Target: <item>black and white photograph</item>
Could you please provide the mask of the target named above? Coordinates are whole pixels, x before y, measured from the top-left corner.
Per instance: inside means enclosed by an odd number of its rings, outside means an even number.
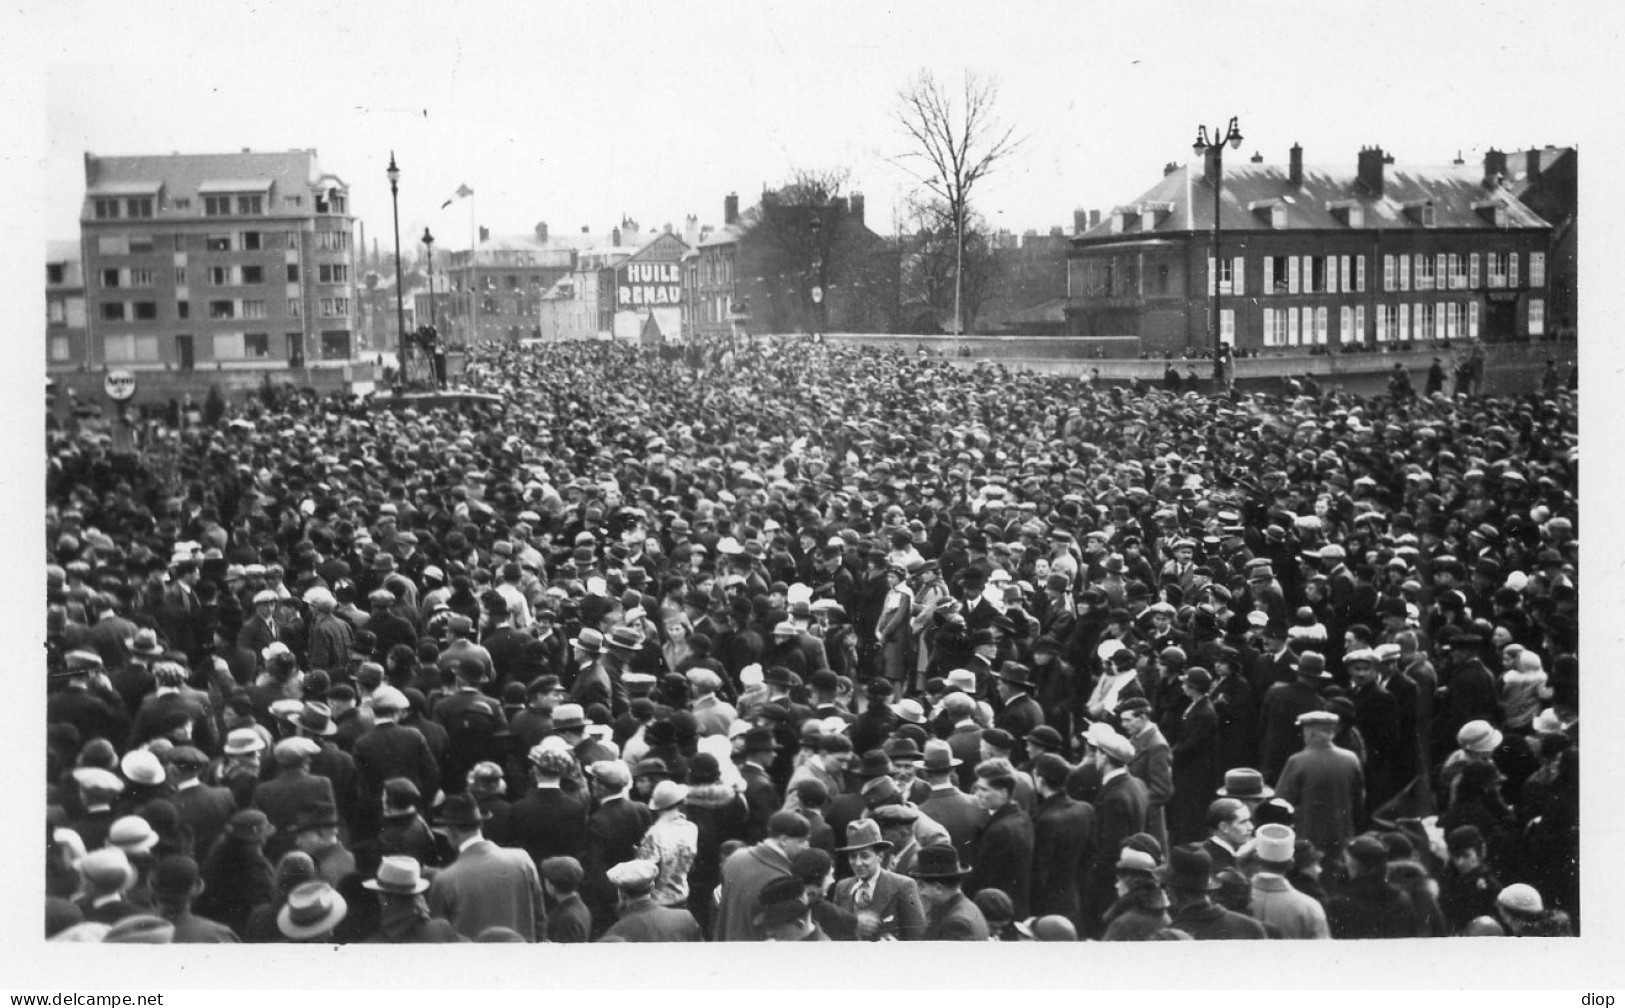
[[[16,226],[6,499],[14,765],[4,983],[14,991],[130,994],[307,989],[335,1004],[352,988],[789,988],[810,1002],[824,989],[1102,987],[1358,990],[1574,989],[1618,979],[1616,781],[1618,535],[1603,504],[1580,525],[1582,385],[1594,503],[1615,492],[1616,257],[1620,14],[1593,4],[1201,3],[279,3],[35,4],[6,17]],[[1591,224],[1581,301],[1581,146]],[[75,943],[208,945],[182,950],[80,950]],[[784,942],[874,943],[883,947],[787,950]]]

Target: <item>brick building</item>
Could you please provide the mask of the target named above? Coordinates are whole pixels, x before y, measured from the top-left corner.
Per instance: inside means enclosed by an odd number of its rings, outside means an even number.
[[[86,358],[86,300],[83,267],[80,252],[80,243],[76,241],[52,241],[47,244],[46,279],[46,324],[47,346],[46,359],[48,371],[77,370]]]
[[[1548,145],[1541,147],[1507,154],[1506,186],[1522,202],[1552,226],[1551,246],[1548,255],[1548,331],[1571,334],[1578,323],[1577,213],[1578,209],[1577,148]]]
[[[1204,354],[1210,349],[1210,284],[1218,284],[1221,338],[1244,353],[1308,347],[1433,345],[1450,339],[1523,340],[1547,334],[1547,271],[1551,226],[1505,187],[1506,156],[1492,149],[1482,165],[1398,166],[1379,148],[1362,149],[1352,165],[1304,166],[1301,148],[1293,147],[1287,165],[1252,163],[1224,166],[1220,198],[1221,247],[1217,265],[1210,258],[1216,166],[1211,154],[1201,171],[1169,163],[1160,182],[1070,242],[1066,317],[1069,336],[1108,338],[1131,354]]]
[[[264,372],[343,367],[356,357],[357,306],[352,227],[346,183],[320,169],[314,149],[226,154],[108,157],[85,154],[86,194],[81,216],[81,246],[85,285],[86,333],[78,359],[55,361],[88,371],[115,368],[153,372]]]

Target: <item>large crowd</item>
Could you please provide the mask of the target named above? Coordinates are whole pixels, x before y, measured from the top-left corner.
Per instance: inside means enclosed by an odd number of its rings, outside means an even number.
[[[1549,386],[1513,397],[1173,392],[786,340],[747,340],[667,355],[606,343],[475,347],[459,385],[500,400],[402,410],[295,391],[113,429],[84,410],[47,421],[48,649],[46,935],[59,942],[291,942],[1294,939],[1577,934],[1579,926],[1577,417],[1574,392]]]

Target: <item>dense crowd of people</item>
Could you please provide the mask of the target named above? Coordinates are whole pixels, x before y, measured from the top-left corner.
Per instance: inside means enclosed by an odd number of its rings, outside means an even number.
[[[48,423],[47,935],[58,941],[288,942],[1301,939],[1578,933],[1577,417],[1573,392],[1552,386],[1517,397],[1170,392],[794,341],[760,340],[663,357],[614,343],[477,346],[461,382],[501,403],[380,411],[361,401],[293,394],[141,425],[116,441],[102,421],[75,414]]]

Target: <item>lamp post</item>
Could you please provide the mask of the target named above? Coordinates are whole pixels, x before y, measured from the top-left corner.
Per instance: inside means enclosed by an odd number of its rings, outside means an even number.
[[[429,294],[429,306],[431,310],[431,328],[437,332],[437,321],[435,301],[435,290],[433,276],[432,248],[435,239],[427,226],[421,239],[427,250],[427,263]]]
[[[810,235],[813,243],[815,283],[811,291],[811,297],[814,303],[814,313],[815,339],[822,339],[825,327],[824,322],[825,313],[824,300],[826,293],[824,283],[822,232],[823,226],[821,206],[813,206],[808,225]]]
[[[398,181],[400,173],[391,150],[390,162],[386,171],[391,188],[394,232],[397,312],[398,316],[398,366],[397,387],[404,388],[406,379],[407,365],[407,341],[404,312],[398,210]]]
[[[1237,117],[1231,117],[1227,130],[1222,133],[1216,126],[1210,140],[1205,126],[1199,125],[1199,131],[1192,148],[1196,155],[1211,159],[1213,163],[1211,182],[1213,189],[1213,218],[1211,240],[1212,274],[1211,279],[1211,348],[1213,356],[1213,373],[1216,391],[1220,391],[1223,383],[1222,346],[1222,329],[1220,311],[1220,198],[1222,189],[1223,149],[1226,142],[1238,150],[1243,140]]]

